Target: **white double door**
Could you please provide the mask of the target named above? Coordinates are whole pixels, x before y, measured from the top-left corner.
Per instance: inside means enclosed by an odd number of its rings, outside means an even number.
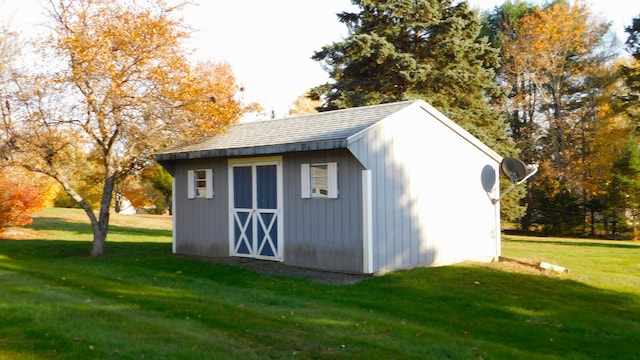
[[[237,256],[279,261],[283,261],[282,236],[282,167],[280,158],[271,158],[267,159],[230,160],[229,164],[230,204],[230,256]]]

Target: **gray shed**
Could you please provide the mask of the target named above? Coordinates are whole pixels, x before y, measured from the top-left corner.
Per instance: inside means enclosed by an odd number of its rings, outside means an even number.
[[[500,227],[499,204],[491,201],[499,196],[499,168],[502,157],[422,100],[415,100],[334,111],[282,119],[238,124],[229,127],[228,131],[197,143],[167,150],[156,155],[156,160],[174,176],[173,204],[174,214],[173,249],[175,253],[214,257],[233,256],[278,261],[290,265],[334,271],[361,273],[379,273],[412,267],[444,265],[467,260],[491,261],[500,255]]]

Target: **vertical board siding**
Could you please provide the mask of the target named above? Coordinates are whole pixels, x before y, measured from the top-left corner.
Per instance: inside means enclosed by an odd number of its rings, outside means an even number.
[[[362,198],[362,165],[346,150],[335,150],[331,151],[316,151],[284,154],[283,162],[285,224],[284,233],[286,238],[285,247],[285,263],[290,265],[350,272],[362,272],[363,263]],[[301,165],[305,163],[325,163],[327,162],[337,162],[338,186],[339,195],[337,199],[323,198],[302,198]]]
[[[228,173],[226,159],[199,159],[179,162],[174,165],[175,185],[174,233],[176,253],[203,256],[225,256],[229,255],[228,208]],[[212,169],[213,198],[188,198],[188,171],[198,169]]]
[[[363,170],[371,170],[371,237],[372,271],[377,273],[418,266],[442,265],[467,260],[488,260],[500,255],[499,207],[490,201],[499,195],[498,183],[490,190],[484,182],[488,173],[499,179],[499,162],[476,145],[431,113],[429,107],[413,106],[397,112],[351,140],[348,149],[282,153],[284,263],[290,265],[349,272],[362,272],[366,267],[364,249]],[[229,256],[229,170],[227,157],[207,159],[176,161],[172,166],[175,179],[174,239],[176,253],[208,256]],[[303,187],[309,182],[300,179],[304,164],[337,162],[338,198],[304,198]],[[187,199],[188,170],[213,169],[214,198]],[[273,198],[264,198],[265,203],[273,202]]]
[[[418,266],[447,264],[470,259],[488,259],[499,253],[499,225],[498,212],[481,183],[481,174],[487,166],[498,172],[498,163],[460,135],[449,128],[422,108],[412,107],[394,114],[380,123],[351,144],[349,149],[366,169],[372,170],[373,220],[373,242],[374,272],[382,272]]]

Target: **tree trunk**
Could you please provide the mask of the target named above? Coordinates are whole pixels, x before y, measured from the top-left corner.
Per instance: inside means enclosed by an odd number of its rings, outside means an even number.
[[[91,251],[91,257],[95,258],[99,258],[104,256],[104,247],[108,230],[103,230],[99,225],[97,228],[93,227],[93,239]]]
[[[110,210],[111,201],[113,197],[115,182],[115,176],[112,175],[106,178],[105,180],[98,218],[96,222],[92,223],[93,233],[93,240],[91,252],[91,256],[94,258],[98,258],[104,256],[104,248],[109,228]]]
[[[591,216],[590,220],[591,236],[592,238],[596,238],[597,237],[596,224],[595,218],[596,216],[596,210],[592,208],[590,210],[590,216]]]
[[[54,171],[47,172],[34,169],[24,166],[29,170],[43,173],[52,177],[62,186],[66,193],[72,197],[76,201],[89,217],[93,232],[93,240],[90,255],[95,258],[103,256],[107,234],[108,234],[110,213],[110,207],[115,187],[116,180],[116,176],[113,174],[105,178],[100,208],[97,217],[90,205],[84,200],[82,196],[73,189],[65,177]]]

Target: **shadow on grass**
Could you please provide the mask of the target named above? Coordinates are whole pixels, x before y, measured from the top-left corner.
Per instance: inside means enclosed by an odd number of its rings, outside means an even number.
[[[640,241],[638,244],[620,243],[616,243],[616,240],[610,240],[610,242],[598,241],[580,241],[574,240],[568,241],[556,240],[524,239],[518,239],[509,237],[505,237],[504,241],[518,243],[544,244],[573,246],[586,247],[616,248],[625,249],[640,249]]]
[[[640,302],[637,295],[599,289],[571,280],[502,271],[489,265],[465,265],[402,271],[366,280],[354,285],[335,286],[292,277],[259,274],[249,270],[171,254],[170,243],[125,242],[111,243],[103,260],[88,259],[87,243],[72,241],[18,241],[0,241],[0,275],[3,291],[0,295],[0,316],[4,319],[0,334],[0,350],[38,358],[142,358],[249,358],[403,358],[467,358],[554,359],[581,358],[632,359],[637,356],[637,340],[640,336]]]

